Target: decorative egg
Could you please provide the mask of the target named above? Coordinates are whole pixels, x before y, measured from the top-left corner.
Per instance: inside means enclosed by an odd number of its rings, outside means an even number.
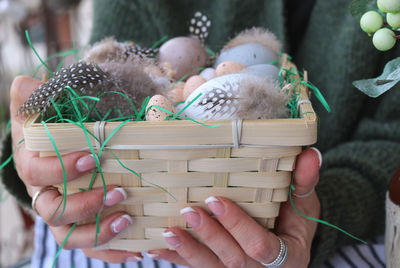
[[[199,75],[196,75],[189,78],[186,83],[183,90],[183,98],[185,99],[195,90],[200,86],[206,82],[207,80],[203,77]]]
[[[215,77],[216,76],[215,74],[215,70],[216,69],[208,67],[210,68],[207,68],[202,71],[201,71],[199,75],[203,77],[207,80],[209,80]]]
[[[186,100],[183,104],[177,107],[178,111],[187,106],[182,115],[195,120],[230,120],[239,118],[244,119],[284,118],[288,116],[289,110],[286,105],[287,101],[287,96],[280,92],[279,84],[270,79],[257,77],[251,74],[236,73],[238,74],[230,74],[214,78],[205,83],[195,90]]]
[[[197,38],[183,37],[177,37],[171,39],[163,44],[160,48],[159,52],[158,59],[161,64],[168,62],[171,66],[175,73],[173,77],[174,79],[178,80],[186,74],[196,74],[200,72],[195,70],[197,68],[205,66],[208,58],[207,53],[205,48],[202,44]]]
[[[150,75],[150,77],[154,83],[158,84],[162,89],[167,90],[171,87],[171,80],[166,77],[160,76]]]
[[[197,120],[213,120],[211,119],[219,120],[230,119],[236,113],[238,104],[238,100],[237,100],[239,88],[239,80],[245,76],[255,77],[253,75],[241,74],[228,74],[230,75],[221,76],[210,80],[203,84],[191,93],[182,106],[185,106],[201,93],[202,94],[197,100],[187,107],[183,114],[188,117]]]
[[[181,102],[185,100],[183,96],[183,92],[185,85],[185,83],[183,82],[179,82],[176,84],[172,86],[174,87],[171,87],[167,94],[168,99],[169,99],[174,103]]]
[[[165,97],[161,95],[153,95],[155,96],[151,97],[147,105],[146,110],[146,120],[149,121],[164,121],[167,117],[171,115],[171,114],[164,111],[158,108],[159,107],[171,112],[171,113],[175,113],[175,109],[172,103]]]
[[[260,64],[265,64],[269,63],[278,59],[278,57],[276,53],[267,47],[257,43],[247,43],[245,44],[239,45],[222,51],[220,55],[216,59],[214,66],[217,66],[221,63],[225,61],[232,61],[237,62],[245,66],[248,66]]]
[[[230,61],[226,61],[219,64],[216,68],[215,72],[216,76],[220,76],[229,74],[238,73],[244,69],[245,69],[245,66],[237,62]]]
[[[250,66],[240,72],[242,73],[251,74],[264,78],[270,78],[276,80],[278,79],[280,69],[274,65],[270,64],[257,64],[259,65],[254,65]]]

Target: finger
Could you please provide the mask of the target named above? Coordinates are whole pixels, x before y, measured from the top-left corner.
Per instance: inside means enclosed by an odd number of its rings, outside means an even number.
[[[278,255],[280,247],[279,241],[273,233],[269,232],[260,225],[252,218],[240,208],[230,200],[220,197],[210,197],[205,200],[207,205],[217,218],[218,220],[236,241],[248,256],[259,262],[270,263]]]
[[[156,260],[160,260],[162,259],[175,264],[183,266],[189,266],[189,263],[176,252],[177,251],[166,249],[161,249],[159,250],[152,250],[147,253],[147,255],[151,258]]]
[[[295,188],[294,193],[299,196],[303,195],[307,195],[308,193],[312,192],[314,188],[317,184],[319,179],[319,169],[322,163],[322,158],[321,154],[317,148],[311,147],[300,154],[297,159],[296,164],[295,175],[294,179],[293,184]]]
[[[185,231],[176,227],[173,227],[168,229],[162,233],[165,238],[166,242],[173,247],[180,256],[187,262],[188,262],[190,267],[223,267],[223,265],[214,253],[204,245],[200,243],[188,233]]]
[[[38,186],[53,185],[63,183],[64,179],[64,169],[65,171],[65,177],[67,181],[80,177],[89,171],[93,170],[97,166],[94,157],[86,152],[77,152],[64,155],[61,158],[61,162],[58,157],[54,156],[48,157],[40,157],[37,152],[28,151],[22,144],[15,152],[15,158],[17,171],[19,175],[24,181],[33,186]],[[62,160],[63,166],[61,163]]]
[[[83,252],[87,257],[101,260],[108,263],[113,263],[134,262],[138,262],[143,260],[142,254],[138,253],[125,251],[115,250],[100,250],[86,249],[82,249]]]
[[[181,212],[186,220],[196,233],[200,239],[227,267],[251,267],[254,265],[254,261],[247,256],[238,244],[225,228],[221,226],[218,222],[213,219],[202,209],[194,207],[187,207],[181,210]]]
[[[37,199],[35,207],[37,211],[46,222],[47,223],[52,226],[59,226],[82,221],[93,216],[100,211],[103,205],[109,207],[121,202],[127,198],[127,193],[121,188],[109,186],[107,190],[105,202],[104,201],[104,188],[98,188],[88,191],[71,194],[67,198],[65,211],[63,213],[62,204],[59,208],[59,206],[63,200],[63,196],[57,190],[50,190],[42,193]]]
[[[43,82],[40,81],[27,76],[17,76],[14,80],[11,86],[10,91],[10,111],[11,125],[13,140],[14,149],[15,149],[15,145],[23,139],[23,134],[22,127],[25,120],[26,116],[22,114],[18,114],[18,110],[24,102],[28,99],[32,92],[40,86]]]
[[[68,225],[60,226],[56,227],[52,226],[49,227],[53,234],[58,244],[61,245],[65,241],[64,249],[87,248],[93,248],[95,245],[96,231],[97,227],[95,222],[91,224],[77,225],[68,238],[66,237],[73,225]],[[122,212],[118,212],[108,216],[101,221],[99,227],[100,231],[97,237],[97,245],[101,245],[113,239],[116,235],[124,230],[133,223],[132,219],[129,215]]]

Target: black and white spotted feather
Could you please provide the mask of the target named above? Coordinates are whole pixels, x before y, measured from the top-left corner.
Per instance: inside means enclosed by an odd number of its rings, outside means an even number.
[[[141,48],[140,46],[136,45],[127,45],[126,48],[125,52],[127,56],[134,55],[138,56],[141,58],[154,58],[158,53],[159,49],[158,48],[152,49],[154,48]]]
[[[66,87],[71,87],[74,91],[83,95],[93,95],[100,89],[98,88],[109,84],[110,77],[95,64],[82,61],[73,64],[66,68],[62,68],[51,78],[45,83],[39,86],[39,88],[35,90],[25,103],[19,108],[19,113],[44,112],[52,105],[51,97],[55,103],[61,94]]]
[[[190,34],[196,37],[202,42],[204,42],[207,37],[209,33],[209,30],[211,26],[211,22],[209,18],[205,15],[200,12],[196,12],[193,17],[190,21],[189,26],[189,30]]]

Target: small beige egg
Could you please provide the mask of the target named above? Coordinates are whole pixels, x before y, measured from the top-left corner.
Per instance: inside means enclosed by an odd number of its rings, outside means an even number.
[[[176,72],[173,77],[174,79],[178,80],[186,74],[197,74],[199,71],[196,72],[196,68],[202,67],[206,65],[208,57],[205,47],[202,44],[197,38],[185,37],[177,37],[171,39],[163,44],[160,48],[158,58],[159,62],[163,64],[167,62],[171,65],[172,69]]]
[[[183,98],[185,99],[196,89],[207,81],[205,78],[199,75],[194,75],[188,79],[185,85],[183,92]]]
[[[159,107],[160,107],[164,109],[173,113],[175,113],[175,109],[173,105],[165,96],[159,95],[153,95],[155,96],[151,97],[147,105],[146,110],[147,111],[146,118],[147,121],[163,121],[171,114],[164,111],[158,108]]]
[[[245,66],[237,62],[230,61],[227,61],[220,63],[217,67],[215,71],[216,76],[220,76],[230,74],[237,73],[245,69]]]
[[[175,103],[184,101],[183,92],[185,85],[185,83],[183,82],[178,82],[177,84],[170,88],[170,89],[167,94],[167,96],[171,101]]]

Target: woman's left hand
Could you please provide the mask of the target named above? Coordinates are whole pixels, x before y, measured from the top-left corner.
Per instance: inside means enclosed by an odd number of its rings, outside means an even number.
[[[207,205],[216,217],[215,219],[202,209],[195,207],[185,208],[182,212],[185,219],[199,238],[200,242],[187,232],[177,227],[168,228],[163,234],[167,242],[176,250],[153,250],[148,253],[155,259],[163,259],[181,265],[196,267],[266,267],[261,263],[270,263],[276,259],[280,250],[280,243],[277,235],[288,244],[288,253],[286,261],[280,267],[307,267],[310,260],[310,252],[312,241],[316,231],[317,223],[306,219],[298,214],[291,205],[289,201],[281,204],[280,215],[274,232],[269,231],[260,225],[233,202],[225,198],[219,197],[207,198]],[[320,205],[317,195],[313,190],[319,180],[320,154],[314,147],[303,152],[297,159],[294,183],[295,189],[293,199],[297,208],[303,213],[311,217],[319,218],[320,212]]]

